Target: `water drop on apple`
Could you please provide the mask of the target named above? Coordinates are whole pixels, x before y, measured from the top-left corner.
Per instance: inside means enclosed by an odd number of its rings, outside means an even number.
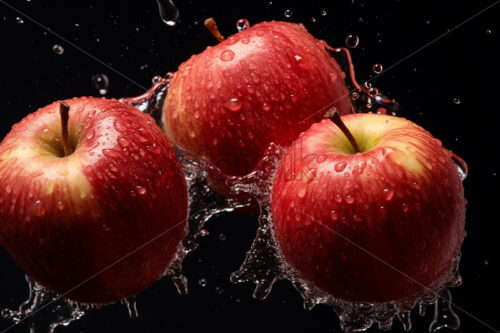
[[[220,55],[220,60],[226,62],[228,62],[234,59],[235,53],[231,50],[224,50]]]
[[[242,106],[242,103],[238,98],[234,97],[232,98],[223,105],[228,109],[233,112],[237,112],[241,110]]]

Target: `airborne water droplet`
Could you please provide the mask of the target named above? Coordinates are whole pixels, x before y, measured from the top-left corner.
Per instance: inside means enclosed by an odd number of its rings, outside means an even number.
[[[293,14],[293,13],[291,9],[286,9],[284,13],[285,17],[290,18]]]
[[[322,17],[323,16],[326,16],[327,14],[326,10],[323,9],[321,12]]]
[[[179,11],[176,6],[172,0],[157,0],[157,1],[160,17],[165,24],[169,26],[175,26],[179,17]]]
[[[53,44],[52,50],[55,54],[60,55],[62,55],[64,53],[64,49],[61,45],[57,44],[55,44],[54,46]]]
[[[16,19],[17,23],[22,24],[24,23],[23,19],[19,18],[21,17],[16,17]]]
[[[201,278],[198,282],[201,287],[206,287],[207,285],[207,280],[205,278]]]
[[[387,188],[383,190],[384,192],[386,202],[387,201],[391,201],[394,196],[394,192],[395,193],[393,189],[389,189]]]
[[[239,32],[240,32],[249,28],[250,26],[249,21],[243,18],[241,19],[239,19],[236,23],[236,27],[238,31]]]
[[[95,87],[98,91],[100,95],[106,95],[108,91],[109,85],[109,79],[106,74],[100,73],[101,74],[96,74],[92,76],[92,83],[93,81]]]
[[[348,35],[345,40],[345,43],[347,47],[351,48],[355,48],[358,46],[359,42],[359,37],[355,35]]]
[[[457,98],[453,98],[453,103],[457,105],[461,103],[460,99]]]
[[[379,74],[383,71],[383,67],[382,64],[376,63],[378,64],[374,64],[372,69],[374,73]]]

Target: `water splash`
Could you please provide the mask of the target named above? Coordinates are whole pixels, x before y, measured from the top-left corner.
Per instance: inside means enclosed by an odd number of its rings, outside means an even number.
[[[172,0],[157,0],[157,1],[159,12],[160,17],[165,24],[169,26],[174,26],[177,24],[179,17],[180,14],[178,9]]]
[[[236,283],[252,282],[256,285],[252,296],[256,299],[265,299],[271,291],[273,284],[279,280],[289,280],[302,296],[304,309],[311,310],[315,305],[322,304],[329,306],[339,317],[342,330],[346,332],[363,331],[375,324],[382,330],[389,330],[395,317],[400,320],[406,330],[411,329],[411,322],[410,311],[417,306],[421,308],[434,303],[440,319],[445,311],[444,306],[436,305],[443,300],[439,295],[443,292],[447,292],[447,288],[454,287],[462,284],[458,269],[461,253],[457,253],[450,265],[448,272],[438,281],[421,293],[403,299],[382,303],[370,303],[348,302],[337,299],[316,287],[310,282],[301,278],[299,274],[287,263],[282,254],[274,233],[270,203],[271,189],[276,168],[285,150],[284,148],[271,144],[267,150],[263,159],[255,171],[246,176],[229,178],[228,183],[235,194],[243,192],[251,195],[258,201],[260,208],[259,225],[255,239],[241,267],[231,275],[231,282]],[[442,320],[431,327],[442,327]]]
[[[13,325],[23,324],[29,327],[30,332],[45,333],[52,333],[59,326],[67,326],[73,321],[80,319],[88,308],[88,306],[82,306],[60,297],[54,293],[47,290],[39,284],[28,277],[26,277],[29,289],[29,295],[27,300],[20,304],[17,310],[3,309],[1,313],[4,318],[13,321]]]
[[[452,309],[451,294],[449,290],[445,290],[441,292],[440,297],[436,301],[434,305],[434,317],[432,322],[429,327],[429,332],[435,332],[443,328],[449,328],[454,330],[458,329],[460,325],[460,321],[457,315]]]

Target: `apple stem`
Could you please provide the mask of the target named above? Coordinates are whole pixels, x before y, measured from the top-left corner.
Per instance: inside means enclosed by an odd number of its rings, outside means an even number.
[[[220,42],[224,41],[224,37],[223,37],[218,29],[217,25],[214,19],[211,17],[212,18],[207,18],[204,22],[205,27],[209,30],[214,37]]]
[[[349,141],[357,154],[361,152],[357,143],[354,137],[342,120],[340,115],[336,108],[334,106],[333,108],[326,112],[323,117],[329,119],[342,131]]]
[[[71,154],[71,146],[69,142],[68,133],[68,127],[69,113],[70,107],[65,101],[59,103],[59,112],[61,120],[62,134],[63,147],[64,151],[64,156],[67,156]]]

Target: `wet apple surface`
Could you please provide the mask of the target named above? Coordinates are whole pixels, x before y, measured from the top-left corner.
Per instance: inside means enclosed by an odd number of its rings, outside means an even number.
[[[344,79],[346,75],[326,49],[325,44],[308,33],[304,26],[287,22],[272,21],[259,23],[230,37],[214,47],[208,47],[203,53],[193,56],[179,67],[170,85],[163,109],[163,123],[166,134],[171,140],[199,158],[204,158],[228,175],[243,175],[248,173],[256,166],[264,151],[271,142],[283,145],[289,145],[300,132],[322,117],[321,109],[336,106],[342,114],[351,113],[351,103]]]
[[[402,332],[412,327],[415,332],[459,327],[457,332],[487,332],[500,326],[496,308],[498,289],[498,242],[493,221],[498,220],[496,197],[490,194],[497,181],[498,163],[494,151],[498,125],[490,119],[496,107],[498,68],[493,50],[498,43],[498,29],[494,1],[459,3],[450,1],[424,2],[317,1],[297,3],[272,1],[227,3],[219,0],[210,2],[158,0],[160,16],[154,2],[89,1],[84,3],[57,1],[49,4],[35,1],[14,2],[2,1],[0,40],[3,46],[0,84],[2,108],[0,139],[4,138],[14,123],[43,105],[72,96],[104,96],[117,98],[141,95],[162,77],[167,78],[164,90],[158,91],[150,108],[136,107],[160,119],[159,108],[168,89],[168,71],[174,73],[180,64],[216,42],[202,23],[208,17],[214,17],[224,37],[248,28],[245,17],[254,28],[260,22],[274,20],[301,23],[311,35],[329,44],[341,70],[349,76],[348,66],[334,52],[344,46],[350,49],[358,80],[365,89],[374,91],[368,98],[355,87],[347,86],[355,110],[376,112],[378,98],[395,98],[401,107],[397,115],[409,119],[427,130],[468,162],[471,171],[464,183],[467,206],[467,235],[462,247],[460,274],[453,272],[458,283],[463,276],[463,285],[442,293],[434,306],[430,297],[409,315],[407,304],[391,302],[372,304],[332,302],[326,297],[339,289],[326,284],[318,291],[313,277],[306,281],[284,259],[280,244],[269,233],[275,232],[270,204],[273,167],[252,175],[249,185],[235,184],[260,199],[263,207],[256,236],[257,217],[234,212],[213,216],[194,243],[185,242],[193,251],[183,260],[183,271],[189,281],[190,294],[180,297],[169,279],[161,280],[126,302],[132,320],[127,319],[127,310],[120,303],[97,310],[78,309],[76,314],[66,315],[72,303],[51,293],[29,278],[29,301],[25,273],[19,268],[4,247],[0,246],[1,271],[0,278],[0,331],[26,332],[31,322],[65,325],[77,318],[67,327],[57,327],[56,332],[150,332],[164,331],[197,332],[215,329],[220,332],[335,331],[373,326],[368,331]],[[179,155],[186,172],[190,213],[201,221],[217,212],[233,210],[227,203],[196,177],[206,174],[185,160],[189,153]],[[332,213],[336,192],[320,208],[328,208],[330,215],[305,211],[313,217],[323,218],[332,235],[321,234],[318,239],[340,243],[343,230],[335,230],[335,226],[362,231],[379,215],[377,210],[362,220],[351,214],[362,192],[358,191],[349,197],[343,196],[341,209]],[[306,229],[312,232],[294,248],[305,258],[324,255],[316,251],[311,237],[328,230],[315,220],[304,216],[286,236]],[[373,194],[373,199],[386,207],[398,198],[399,185],[393,193],[388,186]],[[230,52],[214,52],[214,62],[228,65],[237,61],[236,43],[228,46],[236,55],[230,62]],[[229,129],[215,126],[210,133],[202,133],[204,146],[213,146],[213,137],[226,136]],[[352,173],[353,163],[333,163],[329,158],[325,161],[335,174]],[[234,124],[242,123],[243,108],[238,112],[230,111],[221,101],[220,105]],[[406,238],[402,225],[383,219],[385,229]],[[254,261],[244,259],[245,252],[255,244],[263,246]],[[399,214],[417,212],[416,202],[400,204]],[[61,145],[43,148],[47,154],[62,155]],[[277,255],[277,274],[269,274],[268,265]],[[286,118],[271,131],[288,131]],[[44,213],[46,200],[41,200],[33,212]],[[268,297],[259,303],[251,298],[255,283],[258,298]],[[20,303],[26,312],[39,311],[31,318],[17,308]],[[257,140],[271,135],[257,131],[252,136]],[[229,275],[241,279],[244,284],[231,284]],[[247,132],[242,130],[241,140],[252,144]],[[380,246],[396,248],[393,238]],[[369,321],[373,309],[380,315],[373,323]],[[227,106],[238,109],[232,95]],[[381,298],[376,290],[369,290],[371,298]],[[412,270],[425,277],[422,271],[408,263]],[[375,167],[368,162],[362,174]],[[396,305],[404,311],[386,311]],[[344,141],[350,157],[356,156]],[[300,129],[305,132],[317,119]],[[278,146],[277,152],[284,153],[287,147]],[[424,241],[415,239],[413,245],[423,245]],[[304,196],[313,207],[306,188]],[[319,172],[305,167],[306,174]],[[56,125],[47,132],[57,134]],[[420,193],[415,189],[406,199]],[[35,300],[44,294],[45,302]],[[298,138],[297,132],[287,145]],[[435,268],[439,266],[432,261],[428,264]],[[354,288],[356,281],[346,281]],[[242,150],[236,140],[237,153]],[[264,275],[251,275],[257,270]],[[33,213],[31,222],[39,218]],[[74,179],[70,171],[66,177]]]
[[[422,292],[448,275],[454,258],[458,255],[465,232],[465,202],[462,181],[450,152],[442,147],[440,142],[420,127],[402,118],[370,114],[356,114],[342,117],[346,127],[350,130],[360,149],[360,153],[355,153],[351,144],[342,131],[327,119],[315,124],[294,142],[279,165],[274,180],[271,203],[276,236],[285,258],[305,278],[337,298],[348,301],[371,302],[384,302],[401,299]]]
[[[68,140],[71,151],[65,156],[58,102],[42,108],[15,125],[0,146],[0,187],[6,189],[0,193],[0,241],[26,273],[44,286],[73,300],[86,303],[109,303],[137,294],[162,276],[174,256],[180,241],[186,232],[187,197],[184,176],[172,147],[152,118],[123,103],[99,98],[75,98],[65,102],[69,106]],[[157,239],[164,232],[168,233]]]

